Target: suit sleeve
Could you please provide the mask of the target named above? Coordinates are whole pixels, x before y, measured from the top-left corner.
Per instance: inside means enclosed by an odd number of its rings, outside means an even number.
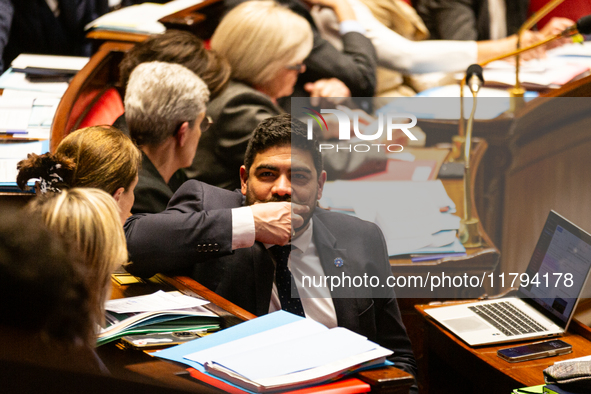
[[[232,253],[232,216],[231,209],[221,209],[203,210],[203,199],[223,200],[226,192],[233,198],[234,193],[227,191],[215,192],[222,193],[221,197],[212,195],[204,190],[203,184],[196,181],[186,181],[172,198],[168,208],[163,212],[155,214],[141,214],[130,217],[124,226],[130,262],[125,268],[132,274],[142,277],[151,277],[157,273],[186,272],[195,264]]]
[[[318,32],[314,30],[314,47],[305,62],[307,69],[306,73],[302,75],[306,82],[312,82],[324,78],[336,78],[342,81],[349,89],[352,97],[373,97],[376,84],[376,70],[377,56],[371,41],[363,35],[357,32],[349,32],[342,36],[343,44],[343,52],[338,51],[332,44],[320,37]]]
[[[218,132],[218,143],[216,149],[216,155],[223,158],[231,164],[233,163],[232,167],[238,169],[243,164],[245,151],[255,129],[260,122],[268,118],[279,114],[279,108],[271,107],[268,99],[259,97],[251,94],[240,94],[228,101],[218,118],[219,126],[215,128]]]

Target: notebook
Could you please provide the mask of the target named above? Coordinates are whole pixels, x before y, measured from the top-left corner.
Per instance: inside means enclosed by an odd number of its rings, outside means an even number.
[[[488,300],[425,310],[427,314],[444,326],[469,345],[483,345],[562,335],[567,329],[590,272],[591,264],[591,235],[551,210],[525,273],[517,277],[515,286],[520,283],[520,287],[516,296],[494,300]],[[513,276],[505,273],[505,284],[513,280]],[[522,276],[524,283],[519,282]],[[500,275],[495,278],[500,281]]]

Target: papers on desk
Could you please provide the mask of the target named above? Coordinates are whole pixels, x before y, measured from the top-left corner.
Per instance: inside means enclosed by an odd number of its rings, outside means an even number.
[[[359,187],[359,183],[347,181],[326,182],[320,206],[354,215],[360,218],[377,224],[383,232],[390,256],[425,253],[454,253],[465,252],[463,246],[457,241],[456,232],[459,228],[460,218],[454,215],[455,205],[446,192],[440,180],[421,182],[404,181],[394,182],[364,182],[363,187]]]
[[[182,331],[209,330],[219,330],[219,317],[201,306],[209,302],[185,296],[177,292],[168,293],[158,292],[148,296],[131,297],[119,300],[111,300],[106,302],[106,317],[107,327],[101,329],[97,339],[97,346],[113,341],[127,335]],[[113,313],[113,309],[119,311]]]
[[[175,0],[164,4],[144,3],[122,8],[104,15],[91,22],[85,26],[85,30],[96,29],[117,31],[141,34],[163,34],[166,30],[164,25],[157,20],[194,5],[201,3],[204,0]]]
[[[4,143],[0,143],[0,186],[7,186],[16,187],[16,178],[18,173],[17,168],[17,163],[28,156],[27,154],[32,153],[41,154],[49,151],[49,140],[44,141],[24,142],[7,141]]]
[[[191,308],[204,305],[209,303],[208,301],[184,295],[177,291],[167,292],[159,291],[149,295],[110,300],[106,302],[105,307],[106,310],[118,313],[130,313],[163,310],[169,310]]]
[[[535,59],[523,63],[520,69],[520,80],[522,84],[531,88],[560,87],[578,76],[589,70],[589,66],[570,62],[567,58],[559,57],[548,57],[544,59]],[[515,85],[515,65],[504,61],[497,61],[490,64],[484,68],[483,76],[486,83],[497,83],[502,85],[511,86]]]
[[[34,99],[28,98],[14,99],[7,97],[0,96],[0,134],[26,134],[29,121],[32,111]]]
[[[218,378],[251,392],[283,391],[320,383],[370,365],[384,365],[385,360],[392,352],[345,328],[330,329],[312,320],[293,315],[282,310],[240,324],[214,334],[168,349],[154,353],[155,356],[186,364],[201,372]]]
[[[26,77],[26,73],[14,71],[12,67],[11,67],[0,76],[0,89],[17,90],[29,92],[34,92],[49,93],[56,97],[61,98],[67,89],[68,87],[68,82],[31,82]]]
[[[45,74],[56,73],[69,73],[74,74],[79,71],[88,63],[89,57],[63,56],[27,54],[21,54],[10,63],[14,71],[29,73],[41,73]]]
[[[26,77],[30,71],[41,75],[42,80],[54,72],[59,74],[76,72],[85,66],[90,58],[23,54],[13,60],[12,65],[0,78],[0,89],[4,89],[0,101],[0,187],[16,189],[16,164],[30,153],[42,154],[49,151],[50,128],[62,96],[68,86],[68,82],[33,82]],[[39,140],[44,142],[21,142],[25,140]]]

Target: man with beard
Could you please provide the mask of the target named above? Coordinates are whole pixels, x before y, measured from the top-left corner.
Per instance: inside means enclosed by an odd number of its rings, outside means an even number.
[[[139,221],[125,223],[131,262],[127,270],[136,275],[147,276],[180,268],[189,269],[188,274],[201,283],[232,302],[256,315],[262,315],[280,308],[318,321],[329,327],[342,326],[363,335],[394,352],[390,359],[398,367],[416,376],[416,365],[409,340],[402,322],[394,291],[386,284],[391,270],[382,233],[376,225],[347,215],[326,211],[317,207],[326,178],[317,139],[308,140],[306,127],[301,121],[293,120],[288,113],[267,119],[259,124],[247,148],[244,166],[240,167],[241,193],[219,189],[196,181],[188,181],[176,192],[164,213],[146,216],[158,217],[175,222],[176,232],[167,234],[153,221],[153,236],[146,240],[141,240],[136,231],[144,225]],[[256,242],[251,247],[235,249],[233,254],[215,258],[199,263],[190,257],[194,246],[189,242],[183,245],[179,240],[182,231],[193,231],[187,224],[195,214],[243,206],[243,196],[246,204],[252,207],[290,201],[300,214],[293,218],[294,231],[290,244],[285,248]],[[378,277],[383,287],[344,285],[330,289],[331,277],[361,277]],[[328,278],[328,282],[317,286],[302,281],[303,276],[318,278]],[[155,253],[138,255],[143,245],[154,244]],[[167,266],[156,262],[161,257],[168,259],[167,254],[174,255],[174,262]]]

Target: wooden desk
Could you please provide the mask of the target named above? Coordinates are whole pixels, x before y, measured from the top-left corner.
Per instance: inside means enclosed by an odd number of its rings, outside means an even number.
[[[192,33],[203,40],[211,38],[215,29],[221,20],[226,10],[223,0],[205,0],[200,3],[164,17],[159,20],[167,29],[171,29],[188,31]],[[87,38],[95,41],[99,44],[109,41],[124,43],[136,43],[144,41],[150,35],[146,34],[108,30],[94,29],[87,34]]]
[[[566,360],[591,354],[591,330],[576,319],[572,321],[567,334],[560,338],[573,346],[573,353],[566,355],[515,363],[510,363],[503,360],[496,355],[497,350],[516,345],[511,343],[494,346],[485,346],[474,348],[467,345],[446,329],[434,321],[425,313],[425,309],[432,308],[438,306],[419,305],[415,306],[422,318],[422,325],[421,329],[424,337],[424,347],[423,356],[419,361],[419,376],[421,392],[428,393],[510,393],[514,388],[543,384],[544,382],[542,371],[557,361]],[[536,342],[532,340],[519,343]]]
[[[187,379],[184,367],[151,357],[148,353],[132,350],[122,350],[115,341],[97,348],[97,352],[115,377],[145,384],[168,387],[183,392],[194,392],[221,393],[222,391],[192,379]],[[226,328],[256,317],[256,316],[230,302],[188,277],[168,277],[164,275],[158,275],[145,284],[137,284],[121,286],[113,281],[112,298],[118,298],[148,294],[158,290],[178,290],[186,294],[211,301],[204,306],[221,317],[221,327]],[[386,367],[358,373],[357,377],[371,384],[373,393],[406,394],[413,378],[407,373],[392,367]]]

